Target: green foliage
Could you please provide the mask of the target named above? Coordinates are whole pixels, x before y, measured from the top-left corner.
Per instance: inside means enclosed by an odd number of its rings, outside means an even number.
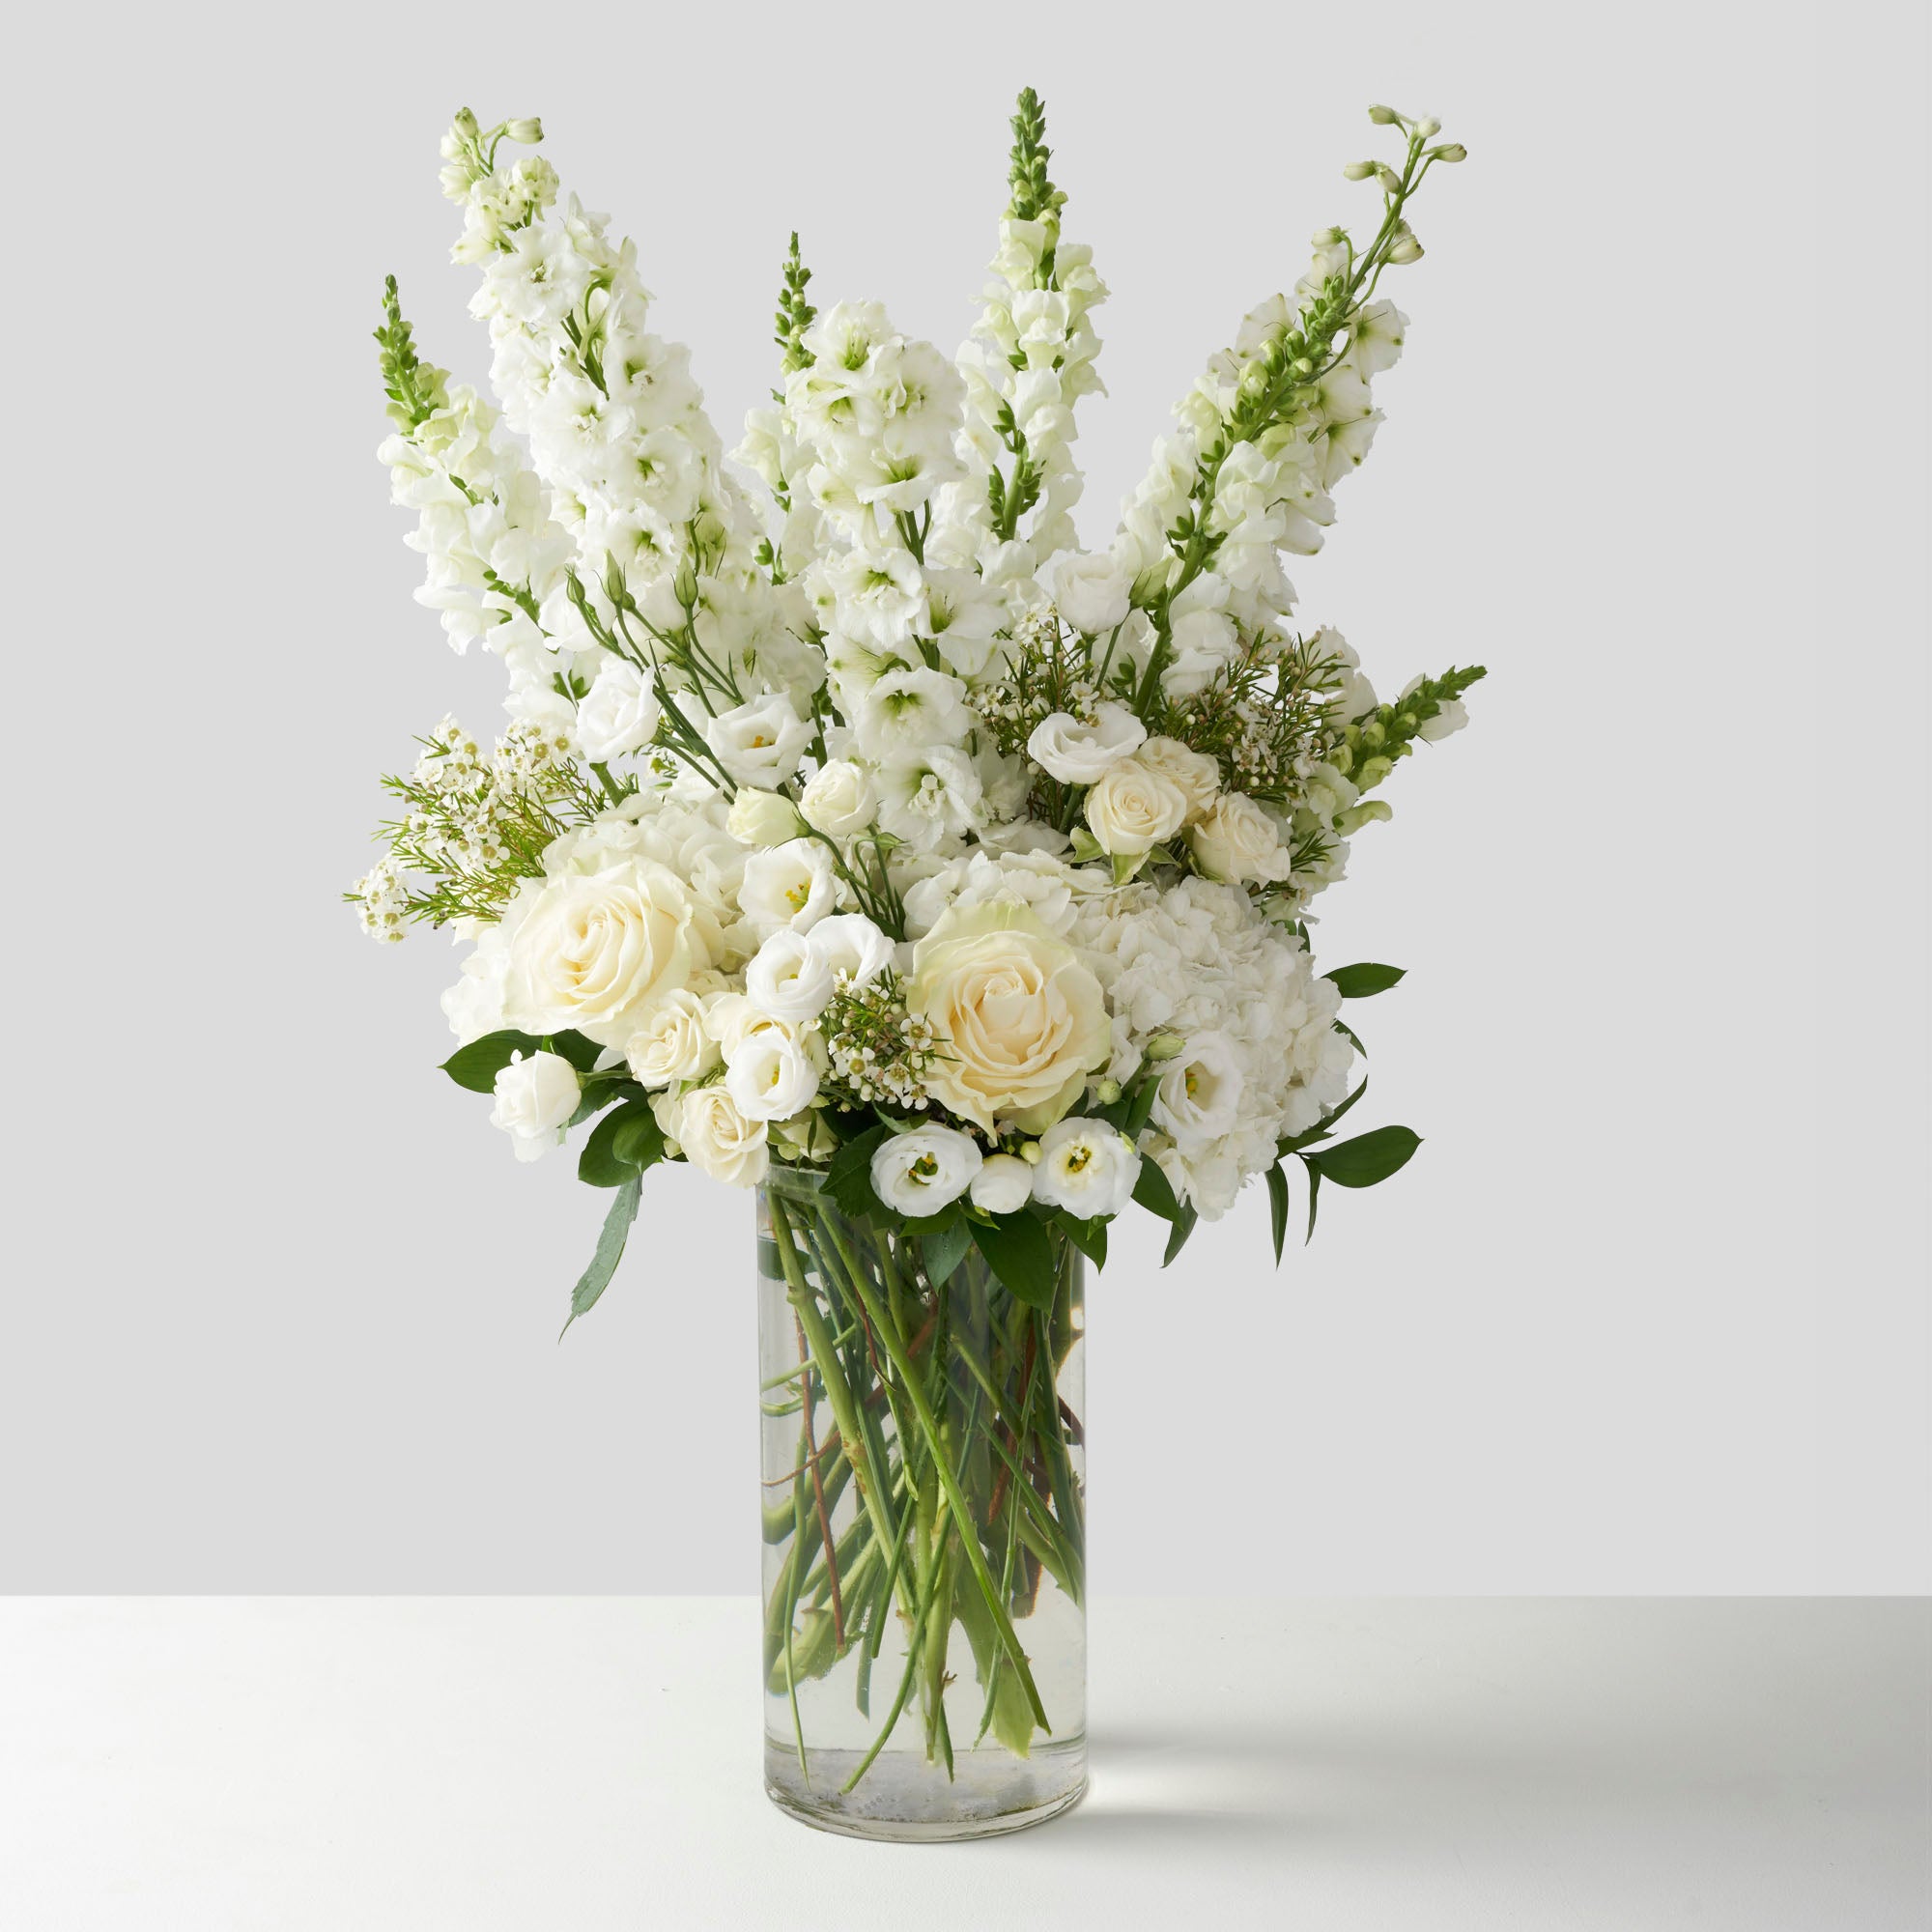
[[[1300,1155],[1306,1164],[1339,1185],[1354,1188],[1372,1186],[1397,1173],[1413,1155],[1421,1139],[1406,1126],[1387,1125],[1353,1139]]]
[[[607,1114],[590,1135],[579,1158],[579,1179],[595,1187],[616,1187],[655,1163],[664,1155],[664,1137],[647,1099],[631,1099]]]
[[[1281,1262],[1290,1206],[1290,1191],[1286,1175],[1278,1159],[1267,1171],[1266,1179],[1270,1201],[1272,1241],[1277,1266]]]
[[[458,1049],[440,1067],[460,1086],[479,1094],[493,1094],[497,1073],[518,1054],[527,1056],[546,1050],[567,1059],[582,1074],[592,1067],[602,1048],[577,1032],[566,1031],[543,1037],[509,1029],[489,1034]]]
[[[823,1192],[845,1213],[858,1220],[869,1220],[887,1212],[870,1185],[870,1164],[873,1155],[895,1129],[882,1122],[843,1144],[832,1157],[823,1184]]]
[[[1179,1222],[1183,1210],[1166,1175],[1151,1155],[1142,1153],[1141,1164],[1132,1198],[1150,1212],[1171,1223]]]
[[[639,1208],[642,1177],[635,1173],[621,1184],[607,1214],[592,1261],[580,1278],[572,1293],[569,1316],[562,1332],[566,1332],[573,1321],[595,1305],[611,1279],[624,1250],[629,1231]]]
[[[921,1246],[922,1258],[928,1282],[936,1287],[951,1277],[974,1243],[972,1225],[962,1217],[956,1217],[942,1229],[922,1237]]]
[[[1173,1222],[1170,1236],[1162,1259],[1163,1269],[1171,1264],[1179,1256],[1198,1222],[1198,1211],[1190,1205],[1181,1205]]]
[[[1406,969],[1370,962],[1364,962],[1335,969],[1324,976],[1335,984],[1345,999],[1363,999],[1391,988],[1405,977]]]
[[[995,1275],[1016,1298],[1035,1308],[1051,1309],[1058,1281],[1057,1258],[1047,1225],[1023,1211],[972,1224],[972,1236]]]
[[[384,326],[373,333],[381,353],[381,367],[384,389],[389,398],[386,412],[406,434],[411,434],[434,413],[448,407],[445,371],[420,361],[414,350],[412,327],[401,314],[397,278],[391,274],[385,278],[384,300]]]

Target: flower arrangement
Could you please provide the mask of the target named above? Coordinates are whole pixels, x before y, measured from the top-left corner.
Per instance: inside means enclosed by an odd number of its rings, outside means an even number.
[[[1009,199],[978,322],[955,358],[899,332],[877,301],[814,306],[796,234],[781,273],[777,385],[728,458],[679,347],[652,334],[634,247],[560,189],[532,119],[484,128],[465,110],[443,139],[443,189],[464,213],[454,258],[478,270],[497,404],[419,359],[391,278],[377,337],[393,428],[382,450],[450,644],[494,651],[508,673],[509,728],[490,751],[448,719],[423,739],[379,861],[350,894],[370,935],[394,942],[415,922],[449,926],[469,949],[443,1007],[460,1043],[445,1070],[483,1094],[520,1160],[544,1156],[586,1124],[579,1174],[615,1196],[570,1316],[587,1311],[612,1278],[648,1168],[672,1159],[770,1197],[768,1273],[799,1316],[799,1361],[773,1379],[805,1432],[777,1539],[793,1538],[768,1618],[768,1661],[798,1722],[798,1685],[872,1635],[895,1599],[922,1652],[950,1603],[974,1639],[990,1725],[1017,1752],[1048,1722],[1010,1622],[1032,1570],[1077,1593],[1079,1493],[1063,1473],[1078,1426],[1053,1406],[1078,1255],[1102,1263],[1112,1221],[1135,1202],[1167,1226],[1166,1257],[1264,1177],[1279,1262],[1298,1161],[1312,1234],[1320,1185],[1379,1182],[1418,1145],[1401,1125],[1338,1140],[1359,1044],[1341,1009],[1402,977],[1376,963],[1316,971],[1310,906],[1342,876],[1353,836],[1391,813],[1381,790],[1413,749],[1458,730],[1478,667],[1415,679],[1383,702],[1339,631],[1297,627],[1283,554],[1312,555],[1383,419],[1371,395],[1406,336],[1382,278],[1422,255],[1407,212],[1434,167],[1463,158],[1433,121],[1372,108],[1394,149],[1346,172],[1379,188],[1380,215],[1366,245],[1329,227],[1295,288],[1254,308],[1186,393],[1106,549],[1077,547],[1076,409],[1099,384],[1094,313],[1107,296],[1085,246],[1065,237],[1038,100],[1025,92],[1014,120]],[[971,1283],[984,1346],[953,1382],[920,1364],[943,1286]],[[825,1400],[858,1501],[838,1532],[812,1411]],[[907,1671],[951,1771],[943,1651]],[[910,1526],[931,1470],[943,1495],[923,1534]],[[855,1262],[842,1228],[877,1249]]]

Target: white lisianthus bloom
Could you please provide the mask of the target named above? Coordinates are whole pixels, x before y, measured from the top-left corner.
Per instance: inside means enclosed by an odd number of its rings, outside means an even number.
[[[776,1031],[763,1031],[747,1037],[727,1063],[724,1086],[736,1107],[748,1120],[767,1121],[789,1118],[806,1108],[817,1094],[820,1076],[811,1059],[799,1041]]]
[[[1064,783],[1093,784],[1114,765],[1134,753],[1148,736],[1145,724],[1125,705],[1105,700],[1096,706],[1094,721],[1091,724],[1065,712],[1051,714],[1035,728],[1027,743],[1028,755],[1049,776]]]
[[[712,1178],[742,1188],[753,1186],[763,1179],[769,1167],[768,1122],[744,1115],[724,1085],[715,1084],[691,1090],[677,1105],[672,1137],[687,1159]]]
[[[590,689],[577,709],[576,724],[578,742],[586,760],[598,762],[633,755],[651,743],[660,722],[661,708],[651,685],[627,662],[607,658]]]
[[[949,746],[934,746],[898,753],[879,772],[879,821],[884,830],[920,851],[931,851],[948,837],[962,838],[976,825],[983,795],[980,781],[966,753]]]
[[[830,1001],[835,989],[835,973],[816,944],[817,929],[810,934],[783,927],[766,939],[746,970],[746,996],[768,1014],[796,1026],[814,1020]]]
[[[1140,1153],[1122,1132],[1103,1121],[1075,1116],[1059,1122],[1039,1136],[1040,1159],[1031,1170],[1033,1196],[1046,1206],[1061,1208],[1081,1218],[1110,1217],[1121,1212],[1131,1200],[1140,1171]]]
[[[705,1026],[707,1034],[718,1042],[726,1061],[737,1054],[746,1039],[759,1033],[774,1032],[789,1037],[796,1037],[792,1025],[769,1013],[741,992],[726,992],[710,999],[705,1005]]]
[[[1207,1030],[1190,1036],[1181,1053],[1171,1062],[1159,1080],[1151,1119],[1187,1153],[1230,1132],[1237,1122],[1244,1084],[1238,1046],[1226,1033]]]
[[[554,1053],[538,1052],[526,1058],[518,1052],[497,1075],[491,1123],[509,1133],[519,1161],[535,1160],[563,1141],[565,1127],[581,1100],[581,1081],[576,1067],[567,1060]]]
[[[799,838],[752,856],[746,863],[738,896],[741,909],[762,937],[784,926],[803,932],[836,908],[837,886],[831,854],[817,839]]]
[[[1219,794],[1221,787],[1220,769],[1215,757],[1196,752],[1172,737],[1156,736],[1149,738],[1134,754],[1134,761],[1169,781],[1180,790],[1186,803],[1185,824],[1196,821]]]
[[[1076,952],[1021,904],[994,901],[950,911],[915,948],[907,993],[908,1010],[932,1024],[942,1050],[927,1075],[928,1091],[948,1108],[987,1130],[1006,1124],[1032,1133],[1059,1119],[1084,1089],[1089,1072],[1106,1063],[1111,1053],[1111,1032],[1101,984]]]
[[[842,839],[862,832],[870,824],[876,801],[870,778],[864,765],[849,759],[834,759],[822,766],[806,784],[799,809],[808,823],[826,836]]]
[[[1009,1213],[1020,1209],[1032,1196],[1033,1170],[1024,1160],[1009,1154],[996,1153],[986,1157],[971,1183],[970,1195],[973,1206],[988,1213]]]
[[[816,923],[808,938],[812,952],[831,975],[844,974],[847,987],[855,989],[870,984],[893,963],[893,941],[876,923],[863,914],[835,914]]]
[[[698,1079],[718,1064],[721,1050],[707,1031],[704,1003],[689,989],[679,989],[660,995],[645,1004],[637,1016],[636,1029],[624,1047],[625,1059],[632,1075],[646,1088],[660,1088],[675,1082]]]
[[[1293,859],[1276,821],[1244,793],[1223,794],[1192,829],[1190,841],[1197,864],[1208,876],[1231,885],[1249,881],[1277,883],[1289,877]]]
[[[792,775],[811,736],[811,727],[800,719],[786,696],[770,692],[708,720],[704,727],[705,742],[733,783],[772,788]]]
[[[1063,619],[1073,629],[1094,638],[1110,632],[1127,616],[1133,577],[1125,563],[1112,553],[1088,554],[1066,553],[1056,558],[1051,567],[1051,583],[1055,606]]]
[[[1082,807],[1086,821],[1102,851],[1111,856],[1139,858],[1179,830],[1188,812],[1188,800],[1179,784],[1137,759],[1126,759],[1112,767],[1087,793]]]
[[[964,1193],[981,1171],[984,1160],[978,1146],[968,1135],[942,1125],[926,1125],[889,1138],[872,1155],[870,1177],[873,1190],[887,1207],[911,1218],[935,1213]]]
[[[789,799],[778,793],[748,786],[741,787],[733,798],[726,818],[726,829],[740,844],[769,848],[800,835],[799,813]]]

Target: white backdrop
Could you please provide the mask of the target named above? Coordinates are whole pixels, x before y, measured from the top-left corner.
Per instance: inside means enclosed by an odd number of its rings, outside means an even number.
[[[1580,10],[1481,4],[1171,12],[930,10],[507,9],[168,13],[165,29],[78,8],[22,59],[9,334],[12,930],[11,1259],[0,1342],[0,1585],[16,1589],[733,1590],[754,1585],[750,1205],[682,1173],[654,1175],[634,1250],[595,1316],[553,1345],[603,1208],[560,1159],[527,1170],[437,1067],[452,952],[434,934],[379,952],[337,901],[383,804],[373,782],[446,707],[489,724],[498,670],[444,649],[378,464],[377,292],[394,270],[426,355],[480,379],[486,358],[435,173],[449,110],[543,114],[566,184],[617,215],[727,428],[773,380],[769,317],[785,232],[800,226],[820,299],[879,294],[910,331],[959,341],[993,241],[1013,92],[1044,94],[1070,234],[1095,244],[1109,399],[1083,408],[1084,535],[1101,541],[1172,401],[1247,306],[1301,272],[1309,231],[1370,207],[1338,170],[1374,147],[1367,100],[1437,111],[1472,159],[1435,178],[1416,216],[1429,257],[1401,279],[1410,351],[1378,393],[1390,417],[1322,554],[1294,571],[1307,617],[1341,625],[1384,689],[1452,662],[1486,662],[1470,732],[1405,768],[1317,934],[1321,957],[1400,962],[1409,980],[1359,1013],[1375,1077],[1361,1118],[1409,1122],[1428,1143],[1396,1183],[1328,1200],[1315,1244],[1273,1272],[1260,1197],[1159,1273],[1153,1230],[1124,1236],[1091,1299],[1094,1576],[1110,1590],[1732,1591],[1925,1589],[1929,1584],[1923,1193],[1924,876],[1922,15],[1752,9],[1681,4]]]

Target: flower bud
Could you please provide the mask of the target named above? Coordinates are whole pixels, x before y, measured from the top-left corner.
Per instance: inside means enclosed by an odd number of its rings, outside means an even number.
[[[1425,116],[1413,125],[1416,135],[1425,140],[1431,139],[1440,131],[1441,125],[1438,118],[1432,116]]]
[[[772,791],[744,786],[738,790],[727,812],[726,831],[741,844],[757,847],[774,847],[799,836],[802,829],[798,812],[789,799]]]
[[[1017,1151],[1018,1157],[1029,1166],[1037,1166],[1042,1157],[1042,1152],[1037,1141],[1028,1141],[1021,1144]]]
[[[1406,265],[1421,259],[1425,251],[1411,231],[1398,237],[1388,251],[1387,260],[1393,265]]]
[[[1362,723],[1360,729],[1361,742],[1373,749],[1380,747],[1386,740],[1386,729],[1379,718],[1372,717]]]
[[[461,138],[467,141],[474,141],[479,133],[479,125],[472,111],[466,106],[457,111],[452,124],[452,130]]]
[[[1400,118],[1394,109],[1382,104],[1372,104],[1367,111],[1372,123],[1378,126],[1392,125]]]
[[[1338,226],[1332,225],[1315,233],[1311,239],[1311,244],[1318,249],[1332,247],[1346,239],[1346,232]]]
[[[1371,822],[1386,822],[1392,818],[1392,807],[1385,801],[1377,799],[1364,802],[1349,809],[1338,814],[1333,821],[1335,832],[1345,838],[1351,837],[1364,825]]]
[[[1460,143],[1442,144],[1433,151],[1433,158],[1447,163],[1457,163],[1465,159],[1467,155],[1466,147]]]
[[[1351,181],[1361,181],[1375,174],[1380,164],[1372,160],[1366,160],[1348,163],[1343,170],[1345,179]]]
[[[542,123],[538,117],[522,117],[506,122],[504,130],[508,138],[520,144],[532,145],[542,142],[543,136]]]
[[[1185,1037],[1171,1031],[1164,1031],[1151,1036],[1144,1049],[1146,1058],[1151,1062],[1160,1063],[1176,1058],[1185,1047]]]
[[[1366,760],[1356,778],[1358,788],[1363,791],[1371,789],[1384,779],[1392,769],[1394,760],[1389,757],[1379,755]]]
[[[1121,1096],[1122,1090],[1119,1082],[1109,1077],[1098,1082],[1094,1091],[1097,1099],[1102,1106],[1114,1104]]]
[[[1373,170],[1382,187],[1389,193],[1396,193],[1403,184],[1400,173],[1386,163],[1378,163]]]

